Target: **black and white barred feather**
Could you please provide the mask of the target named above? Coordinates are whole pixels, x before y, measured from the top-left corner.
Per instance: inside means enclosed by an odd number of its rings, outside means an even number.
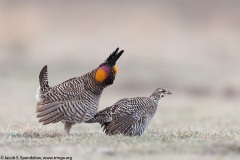
[[[48,84],[47,66],[44,66],[39,75],[40,86],[37,92],[36,98],[37,100],[37,107],[36,112],[40,122],[41,122],[45,125],[51,123],[56,123],[60,121],[65,122],[65,129],[68,134],[73,124],[78,123],[84,122],[92,118],[96,113],[98,108],[101,95],[104,88],[113,83],[115,76],[113,69],[116,62],[123,52],[123,50],[118,53],[118,47],[107,59],[101,66],[106,66],[110,68],[110,72],[109,72],[111,80],[100,82],[95,79],[97,69],[85,74],[82,76],[73,78],[51,88]]]
[[[103,110],[98,112],[94,117],[86,122],[87,123],[96,123],[96,122],[100,123],[103,128],[104,132],[109,135],[117,134],[121,134],[129,136],[138,136],[142,135],[151,120],[156,112],[158,104],[159,99],[163,97],[168,94],[172,94],[170,92],[165,89],[161,88],[159,88],[149,97],[145,97],[125,98],[120,100],[111,106]]]

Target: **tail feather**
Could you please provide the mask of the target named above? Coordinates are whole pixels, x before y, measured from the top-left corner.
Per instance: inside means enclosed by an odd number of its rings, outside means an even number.
[[[48,82],[48,76],[47,69],[47,65],[45,65],[42,69],[39,75],[39,79],[40,87],[42,91],[46,91],[49,87]]]
[[[106,63],[110,65],[114,66],[116,62],[122,54],[124,51],[125,50],[120,50],[122,51],[118,52],[119,50],[119,48],[118,48],[111,54],[110,55],[106,60]]]
[[[96,113],[93,118],[85,122],[86,123],[98,123],[103,124],[101,123],[112,121],[110,120],[111,118],[111,114],[110,114],[112,107],[108,107]]]
[[[86,123],[101,123],[107,121],[107,119],[109,116],[105,114],[101,114],[97,113],[93,118],[85,122]]]

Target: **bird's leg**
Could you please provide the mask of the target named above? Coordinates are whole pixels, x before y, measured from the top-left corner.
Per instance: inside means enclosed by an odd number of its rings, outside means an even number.
[[[64,127],[64,129],[67,135],[69,135],[70,131],[71,128],[74,123],[70,122],[65,122]]]

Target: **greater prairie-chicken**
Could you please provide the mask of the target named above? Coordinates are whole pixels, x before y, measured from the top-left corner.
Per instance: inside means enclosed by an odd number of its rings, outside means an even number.
[[[131,136],[138,136],[142,135],[144,131],[147,127],[150,121],[153,117],[156,112],[158,104],[158,101],[163,97],[168,94],[172,93],[167,90],[162,88],[158,88],[158,89],[154,91],[150,97],[145,97],[125,98],[120,100],[111,106],[104,109],[100,111],[95,115],[93,119],[88,120],[86,123],[95,123],[97,122],[101,124],[101,126],[107,135],[119,134],[119,133],[124,135]]]
[[[101,65],[92,71],[85,74],[79,77],[72,78],[58,85],[51,87],[48,84],[47,66],[44,66],[40,73],[39,78],[40,86],[38,90],[36,95],[37,103],[37,107],[36,111],[39,122],[43,122],[44,125],[51,123],[55,123],[61,121],[64,123],[64,129],[68,135],[73,124],[78,123],[84,122],[94,117],[97,111],[99,104],[100,97],[102,93],[103,89],[109,85],[113,84],[115,77],[119,69],[114,65],[124,51],[122,49],[119,53],[118,47]]]

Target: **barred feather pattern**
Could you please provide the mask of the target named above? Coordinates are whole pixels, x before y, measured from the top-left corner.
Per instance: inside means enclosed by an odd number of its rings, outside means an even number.
[[[99,112],[95,115],[93,119],[91,119],[86,123],[92,123],[99,122],[102,126],[105,133],[109,135],[121,133],[128,136],[134,136],[141,135],[147,127],[150,121],[156,112],[157,107],[157,103],[154,103],[150,98],[144,97],[138,97],[134,98],[126,98],[119,101],[112,106],[107,108],[104,110]]]
[[[100,92],[102,91],[104,87],[100,85],[101,86],[96,85],[93,80],[93,75],[95,71],[95,70],[91,72],[84,75],[80,77],[76,77],[68,80],[60,84],[53,87],[50,87],[48,91],[44,93],[43,94],[43,102],[46,103],[50,103],[56,101],[75,100],[79,99],[80,97],[79,95],[87,89],[89,89],[94,93]]]
[[[106,86],[95,81],[94,77],[96,70],[92,71],[80,77],[73,78],[66,81],[58,85],[53,87],[49,87],[47,92],[43,93],[42,91],[41,94],[42,100],[38,104],[37,110],[38,114],[37,117],[42,118],[38,120],[44,124],[55,123],[59,121],[66,122],[80,123],[88,120],[92,118],[96,114],[98,107],[101,94],[103,90]],[[53,106],[59,106],[54,110],[52,111]],[[60,102],[55,105],[50,105],[56,102]],[[46,110],[41,108],[46,107]],[[41,113],[44,111],[45,115]]]
[[[74,122],[79,123],[84,122],[90,119],[96,114],[100,97],[101,96],[93,96],[86,92],[86,94],[81,101],[66,101],[64,105],[63,105],[59,108],[59,112],[63,113],[65,118],[64,118],[63,122],[67,121],[68,122]],[[86,96],[87,94],[88,96],[88,97]],[[88,98],[85,98],[86,97]]]
[[[48,79],[47,66],[45,65],[40,72],[39,76],[39,80],[40,86],[38,90],[36,95],[37,103],[37,107],[36,112],[40,122],[41,122],[45,125],[51,123],[56,123],[60,121],[65,122],[65,131],[69,134],[71,127],[74,123],[79,123],[84,122],[92,118],[96,113],[98,108],[100,97],[104,88],[109,85],[113,84],[115,77],[114,66],[121,55],[125,51],[121,50],[120,52],[118,47],[99,67],[90,72],[83,75],[83,76],[70,79],[58,85],[51,87],[48,84]],[[98,68],[100,68],[105,72],[106,76],[104,80],[100,81],[96,78],[97,74]]]
[[[103,128],[103,130],[106,134],[110,135],[117,134],[123,134],[127,136],[139,136],[143,134],[156,112],[158,104],[159,99],[164,96],[160,95],[167,94],[172,94],[166,90],[158,89],[149,97],[145,97],[125,98],[121,100],[120,100],[113,105],[104,109],[104,110],[98,112],[94,117],[86,122],[87,123],[96,123],[96,122],[100,123]]]

